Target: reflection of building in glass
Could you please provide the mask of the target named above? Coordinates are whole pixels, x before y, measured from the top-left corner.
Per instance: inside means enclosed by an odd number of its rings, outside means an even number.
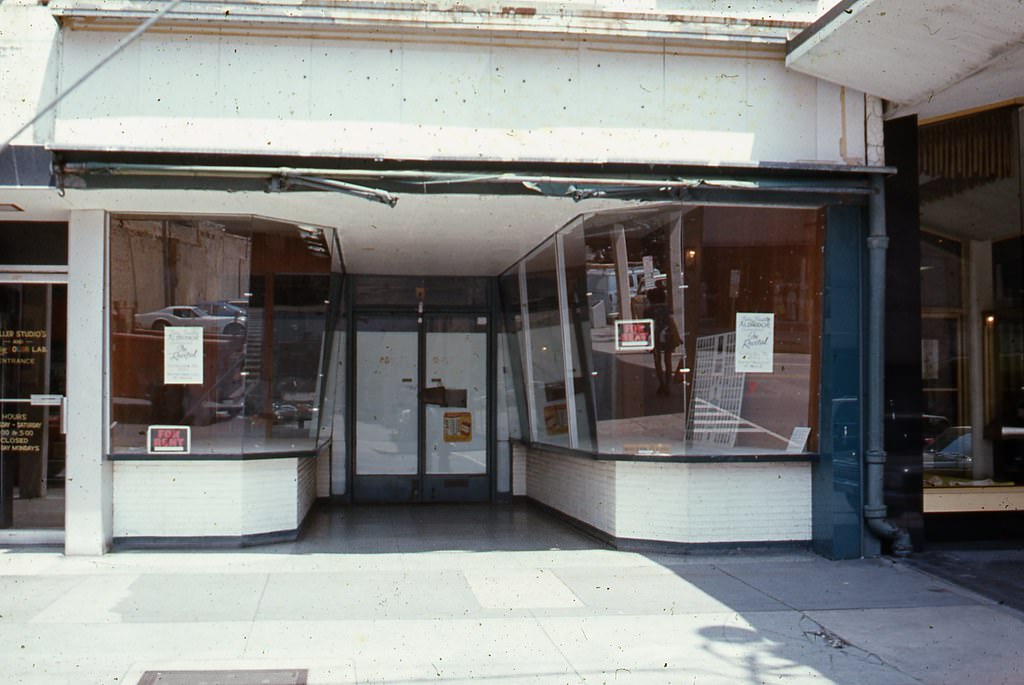
[[[5,319],[47,334],[47,350],[31,360],[8,348],[4,382],[5,413],[27,415],[0,446],[44,459],[5,458],[0,494],[7,525],[79,553],[98,554],[115,545],[295,539],[313,502],[495,502],[527,496],[614,539],[681,543],[810,541],[829,557],[870,555],[935,513],[1022,508],[1022,249],[1019,79],[953,79],[926,64],[913,79],[892,68],[867,69],[848,55],[889,54],[877,66],[919,61],[940,36],[909,35],[936,17],[930,3],[904,3],[908,40],[877,18],[898,0],[871,0],[847,14],[810,2],[749,3],[706,14],[640,6],[627,19],[610,3],[475,15],[474,22],[426,3],[245,3],[245,14],[182,3],[120,56],[103,62],[68,98],[63,89],[144,18],[140,2],[0,2],[2,71],[29,79],[4,91],[0,157],[0,281]],[[168,459],[145,453],[145,434],[163,424],[191,431],[191,453]],[[766,338],[739,340],[742,375],[724,350],[745,316],[772,322]],[[648,319],[651,345],[616,346],[616,326]],[[1008,44],[974,33],[960,59],[999,53]],[[1012,59],[972,65],[982,71],[1020,72]],[[28,392],[53,403],[11,410]],[[176,352],[165,343],[185,329],[194,337]],[[30,527],[22,516],[34,503],[43,509]],[[33,120],[54,93],[58,106]]]
[[[154,424],[193,426],[192,453],[270,452],[283,448],[314,450],[318,443],[322,353],[326,340],[331,260],[329,249],[322,237],[310,242],[310,229],[256,218],[122,217],[111,221],[111,255],[119,268],[111,283],[111,341],[113,410],[112,453],[133,454],[145,450],[144,426]],[[196,380],[167,380],[164,374],[170,352],[165,340],[180,326],[201,331]]]
[[[530,349],[520,360],[525,378],[533,378],[534,387],[563,381],[563,366],[572,365],[577,391],[567,412],[578,420],[568,431],[539,431],[537,441],[578,447],[584,440],[593,441],[598,453],[718,454],[724,450],[785,452],[793,428],[811,426],[811,445],[819,438],[812,419],[817,394],[810,385],[818,347],[820,252],[821,219],[815,211],[659,203],[648,206],[579,215],[529,257],[524,268],[512,267],[503,278],[505,296],[526,292],[526,307],[517,299],[516,314],[525,309],[527,325],[518,326],[519,350]],[[773,319],[767,364],[745,382],[743,374],[730,374],[727,384],[718,363],[734,364],[733,350],[719,360],[723,340],[735,340],[737,312],[762,313]],[[678,331],[681,343],[667,352],[629,352],[616,336],[618,320],[644,320],[656,299]],[[570,303],[567,339],[556,321],[561,274],[553,266],[563,260],[565,296]],[[538,394],[532,416],[539,427],[544,401]],[[673,378],[666,389],[658,368],[666,367]],[[547,264],[543,280],[538,277],[540,263]],[[622,316],[622,302],[629,302],[627,317]]]

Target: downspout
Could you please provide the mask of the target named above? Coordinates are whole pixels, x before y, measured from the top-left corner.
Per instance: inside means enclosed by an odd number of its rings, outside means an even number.
[[[884,503],[884,468],[886,461],[883,427],[884,405],[884,344],[886,255],[889,239],[886,233],[884,176],[875,175],[872,180],[873,192],[869,197],[868,273],[869,289],[867,357],[867,448],[865,456],[866,495],[863,509],[866,526],[878,537],[890,541],[894,556],[907,556],[913,551],[909,532],[892,524],[886,517],[887,509]]]

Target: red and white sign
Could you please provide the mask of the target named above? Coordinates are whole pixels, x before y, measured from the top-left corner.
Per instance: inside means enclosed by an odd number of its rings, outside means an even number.
[[[147,454],[188,454],[190,450],[190,427],[184,426],[153,425],[148,427],[147,448]]]
[[[637,319],[635,320],[616,320],[615,325],[615,351],[650,351],[654,349],[654,319]]]

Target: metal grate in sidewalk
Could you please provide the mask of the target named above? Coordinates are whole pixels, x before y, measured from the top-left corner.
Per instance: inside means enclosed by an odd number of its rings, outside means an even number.
[[[192,670],[170,671],[145,671],[137,685],[306,685],[308,673],[306,669],[262,669],[260,670]]]

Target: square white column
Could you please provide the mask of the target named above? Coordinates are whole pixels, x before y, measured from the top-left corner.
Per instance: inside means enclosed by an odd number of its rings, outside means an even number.
[[[67,396],[68,408],[66,470],[65,553],[69,555],[98,555],[108,551],[112,535],[112,466],[106,459],[106,399],[107,377],[106,359],[107,279],[106,267],[107,215],[102,210],[71,211],[69,223],[67,355]]]

